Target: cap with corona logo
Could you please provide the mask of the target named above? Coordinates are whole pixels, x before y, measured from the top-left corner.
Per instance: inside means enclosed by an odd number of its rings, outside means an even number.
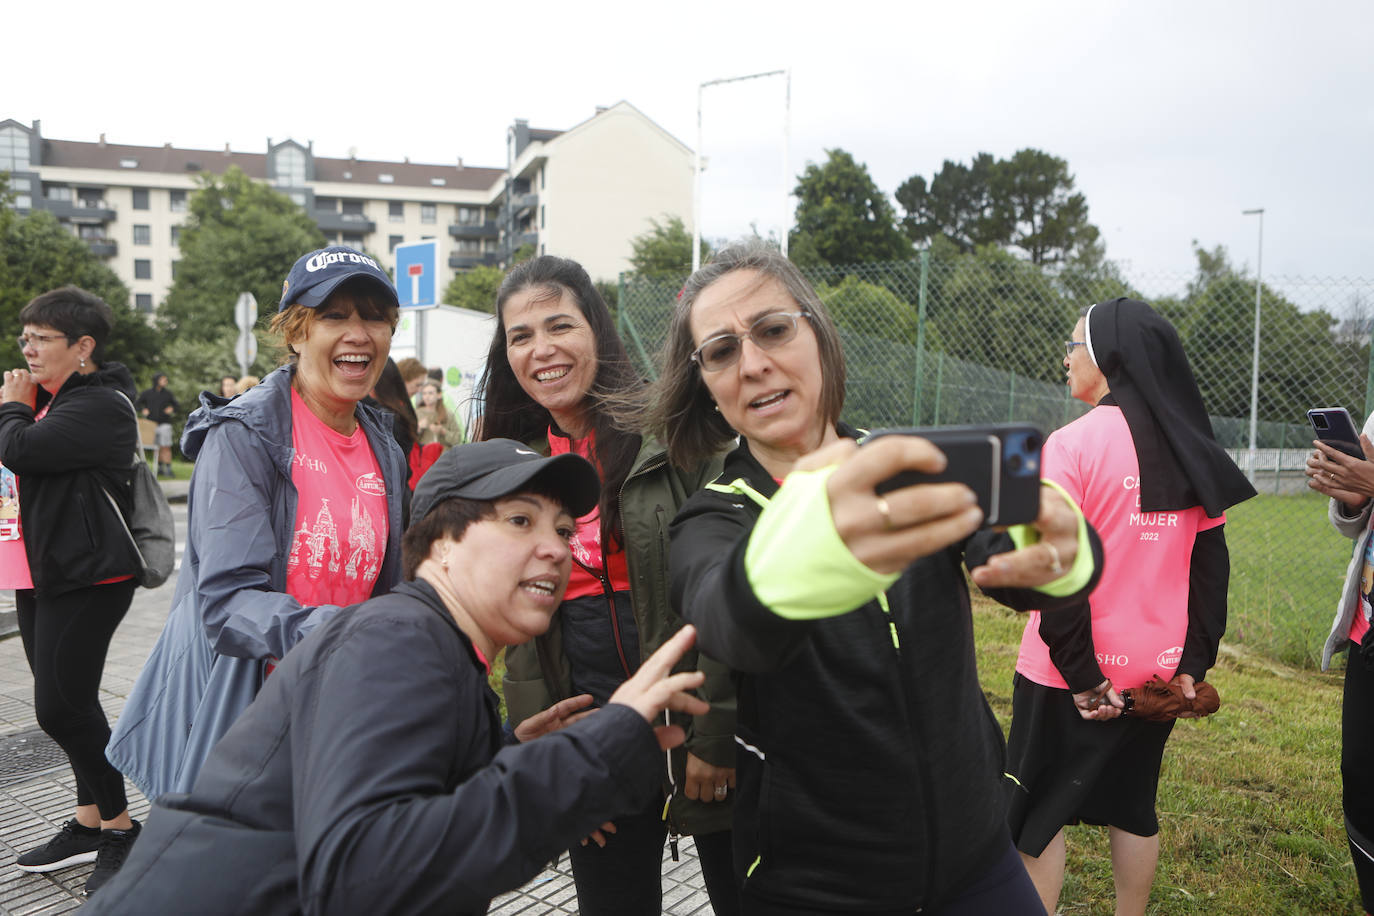
[[[312,309],[320,306],[342,282],[359,276],[372,281],[379,291],[384,290],[386,301],[399,306],[397,294],[389,277],[374,259],[345,246],[332,246],[306,254],[297,260],[284,283],[278,312],[293,304],[299,304]]]

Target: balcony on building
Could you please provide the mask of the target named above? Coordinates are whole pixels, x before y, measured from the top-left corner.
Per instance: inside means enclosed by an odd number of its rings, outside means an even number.
[[[465,270],[480,266],[496,266],[499,262],[498,252],[464,253],[455,252],[450,254],[447,265],[454,270]]]
[[[117,252],[117,246],[115,241],[111,239],[99,238],[85,239],[91,252],[98,257],[109,258],[116,256]]]
[[[514,247],[517,248],[527,245],[532,245],[537,246],[539,237],[537,231],[525,231],[514,236]]]
[[[62,200],[43,198],[34,200],[35,208],[46,210],[60,220],[76,224],[102,224],[114,221],[117,215],[115,210],[108,207],[103,199],[99,200],[92,199]]]
[[[488,223],[473,223],[465,224],[459,223],[449,224],[449,234],[456,239],[475,239],[496,238],[499,234],[499,225],[493,221]]]
[[[342,213],[337,210],[321,209],[311,210],[311,216],[321,230],[327,233],[332,232],[340,232],[365,235],[373,233],[376,228],[375,223],[364,215],[352,213]]]
[[[533,192],[517,195],[514,199],[512,208],[515,212],[517,219],[523,218],[534,211],[538,204],[538,194]]]

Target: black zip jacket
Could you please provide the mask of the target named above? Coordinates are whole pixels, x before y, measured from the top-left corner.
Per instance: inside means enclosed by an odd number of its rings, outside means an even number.
[[[571,726],[528,743],[503,748],[497,700],[481,662],[430,584],[418,581],[401,584],[390,594],[341,611],[287,653],[252,704],[213,749],[190,792],[160,797],[125,865],[84,910],[88,915],[165,913],[230,914],[484,914],[494,895],[517,888],[614,812],[645,805],[657,792],[661,758],[653,730],[631,707],[614,704]]]
[[[139,433],[130,402],[136,391],[132,377],[124,365],[109,361],[92,374],[72,374],[54,397],[40,386],[36,397],[38,411],[51,402],[45,419],[35,423],[35,409],[17,402],[0,404],[0,461],[18,476],[20,499],[20,522],[34,588],[49,594],[58,594],[116,577],[137,573],[141,564],[123,523],[102,492],[102,488],[114,497],[122,514],[130,509],[131,466]]]
[[[737,762],[739,790],[735,800],[735,868],[746,895],[795,912],[910,912],[952,900],[1008,849],[1003,782],[1003,734],[981,691],[976,668],[971,610],[961,561],[972,567],[1013,546],[1008,535],[985,532],[912,564],[886,592],[890,618],[876,600],[842,616],[812,621],[785,621],[757,600],[746,576],[744,558],[749,535],[763,509],[749,496],[707,489],[689,499],[671,526],[670,568],[674,606],[699,629],[699,648],[738,672]],[[766,498],[779,488],[742,442],[727,458],[720,485],[739,479]],[[992,597],[1017,609],[1051,610],[1088,594],[1097,579],[1075,595],[1056,600],[1031,590],[998,590]],[[1092,534],[1095,571],[1101,568],[1101,546]]]

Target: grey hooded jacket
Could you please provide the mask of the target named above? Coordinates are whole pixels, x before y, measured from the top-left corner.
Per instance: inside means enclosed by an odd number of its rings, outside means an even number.
[[[112,734],[106,757],[149,798],[189,790],[211,748],[250,704],[263,682],[265,660],[282,658],[300,639],[339,610],[336,605],[304,606],[285,592],[287,565],[295,521],[298,494],[291,478],[293,459],[290,387],[295,367],[286,366],[268,375],[262,383],[230,401],[205,392],[182,434],[181,450],[196,461],[189,494],[186,543],[171,610],[163,631],[137,681]],[[401,500],[405,460],[391,433],[390,418],[361,404],[356,413],[386,482],[389,538],[373,595],[386,594],[400,580]]]

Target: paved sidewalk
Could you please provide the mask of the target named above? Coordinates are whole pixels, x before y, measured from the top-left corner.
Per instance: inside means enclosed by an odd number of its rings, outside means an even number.
[[[47,840],[70,817],[75,795],[72,774],[61,751],[36,728],[32,704],[32,680],[20,638],[0,640],[0,914],[60,914],[80,907],[82,889],[92,866],[80,866],[45,875],[26,874],[12,866],[20,853]],[[175,578],[158,590],[137,590],[132,608],[112,641],[102,685],[102,702],[111,721],[116,717],[162,627],[174,590]],[[565,855],[557,867],[547,870],[523,888],[494,901],[490,912],[505,915],[577,914],[576,897]],[[709,916],[712,912],[690,839],[683,838],[680,863],[664,856],[664,912],[678,916]],[[127,785],[132,816],[145,818],[149,804],[131,784]],[[173,505],[180,534],[185,517],[185,505]]]

